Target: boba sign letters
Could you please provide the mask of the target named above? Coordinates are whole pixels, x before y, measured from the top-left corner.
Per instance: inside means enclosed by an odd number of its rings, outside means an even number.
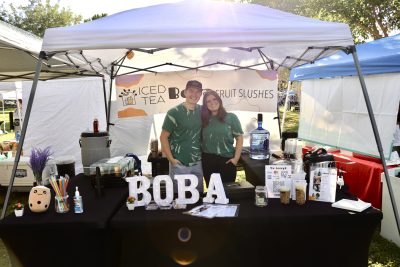
[[[133,196],[137,199],[136,206],[144,206],[150,203],[153,197],[154,200],[159,206],[166,206],[171,204],[173,200],[173,182],[170,176],[166,175],[159,175],[154,178],[153,183],[153,196],[148,192],[151,182],[147,177],[141,176],[127,177],[126,180],[129,184],[129,195]],[[178,189],[178,198],[175,200],[177,204],[193,204],[198,202],[200,196],[198,191],[196,188],[198,181],[197,177],[191,174],[185,175],[175,175],[174,179],[177,181]],[[220,175],[213,173],[211,177],[206,197],[203,198],[203,202],[209,203],[226,204],[230,203],[228,198],[227,200]],[[161,193],[160,188],[161,182],[165,182],[166,192],[165,197],[161,199]],[[186,192],[191,192],[191,198],[186,198]],[[140,199],[137,197],[140,195],[144,196]],[[189,183],[185,182],[189,180]]]

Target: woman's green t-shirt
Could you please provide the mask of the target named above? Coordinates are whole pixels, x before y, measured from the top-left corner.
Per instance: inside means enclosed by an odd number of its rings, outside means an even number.
[[[217,117],[211,116],[208,126],[204,128],[202,133],[203,135],[202,144],[203,152],[217,155],[228,158],[233,158],[235,151],[234,142],[234,138],[240,135],[243,135],[243,131],[239,120],[235,114],[231,113],[227,113],[225,117],[225,121],[223,123],[219,121]]]

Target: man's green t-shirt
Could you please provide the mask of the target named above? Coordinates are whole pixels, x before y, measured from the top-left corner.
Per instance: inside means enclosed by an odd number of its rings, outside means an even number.
[[[232,158],[235,152],[234,143],[234,138],[240,135],[243,135],[243,131],[239,120],[235,114],[231,113],[227,113],[225,117],[224,123],[220,122],[217,117],[211,115],[209,124],[203,130],[203,152],[217,155],[228,158]]]
[[[201,159],[201,155],[200,136],[201,130],[200,105],[196,105],[194,110],[187,109],[183,103],[171,109],[167,113],[162,128],[170,133],[169,139],[170,147],[173,157],[181,162],[184,166],[191,166],[200,161]]]

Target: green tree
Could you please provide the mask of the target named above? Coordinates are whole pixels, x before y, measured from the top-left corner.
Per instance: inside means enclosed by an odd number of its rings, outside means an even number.
[[[367,39],[371,38],[375,40],[383,37],[387,37],[393,31],[400,29],[400,0],[249,0],[241,2],[248,2],[260,4],[268,6],[299,15],[316,18],[321,20],[341,22],[348,24],[356,41],[361,42]]]
[[[24,6],[14,7],[12,3],[9,6],[9,10],[5,9],[3,3],[0,12],[1,17],[0,19],[10,24],[39,36],[43,37],[44,33],[47,28],[67,26],[80,23],[82,20],[82,16],[76,15],[68,8],[60,8],[58,3],[52,6],[48,0],[43,4],[40,0],[29,0],[28,4]]]
[[[91,17],[92,18],[84,19],[84,22],[87,22],[95,20],[100,18],[105,17],[109,14],[106,13],[102,13],[100,14],[96,14]]]

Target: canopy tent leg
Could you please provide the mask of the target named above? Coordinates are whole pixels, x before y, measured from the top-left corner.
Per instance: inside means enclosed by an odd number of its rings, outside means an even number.
[[[104,102],[105,108],[106,120],[108,126],[109,118],[107,103],[106,88],[105,83],[105,79],[103,76],[102,80],[103,88]]]
[[[280,118],[279,107],[279,103],[277,103],[277,117],[273,118],[275,119],[279,120],[278,121],[279,137],[282,138],[282,132]]]
[[[364,97],[369,116],[371,123],[375,139],[382,163],[384,169],[385,177],[388,188],[390,198],[395,217],[396,222],[398,231],[400,235],[400,224],[396,201],[395,201],[392,187],[384,155],[382,145],[377,126],[373,112],[372,107],[369,96],[367,90],[365,82],[361,69],[360,65],[355,46],[351,46],[351,51],[360,82]]]
[[[19,162],[22,149],[24,141],[28,123],[29,119],[36,90],[38,81],[42,66],[42,62],[46,55],[42,50],[39,55],[39,59],[38,59],[36,67],[35,74],[29,98],[25,115],[25,119],[23,121],[22,129],[20,138],[14,163],[10,179],[9,184],[4,202],[3,208],[0,219],[4,218],[6,213],[10,195],[13,187],[16,171]]]
[[[112,90],[112,86],[114,77],[114,65],[111,66],[110,82],[110,86],[108,102],[107,119],[107,132],[109,132],[110,120],[111,101]]]
[[[285,101],[284,106],[284,110],[281,122],[281,128],[283,132],[284,126],[284,121],[285,123],[287,109],[289,96],[289,92],[292,87],[292,83],[291,82],[289,88],[287,88]],[[278,107],[279,105],[279,100],[278,102]]]
[[[20,105],[17,92],[17,88],[15,92],[16,94],[16,98],[17,110],[19,125],[22,125],[22,116],[21,112],[22,108]]]
[[[5,116],[5,105],[4,101],[5,102],[4,98],[2,98],[2,113],[4,118]],[[6,131],[6,127],[5,126],[6,122],[4,120],[3,127],[3,132],[5,135]]]

